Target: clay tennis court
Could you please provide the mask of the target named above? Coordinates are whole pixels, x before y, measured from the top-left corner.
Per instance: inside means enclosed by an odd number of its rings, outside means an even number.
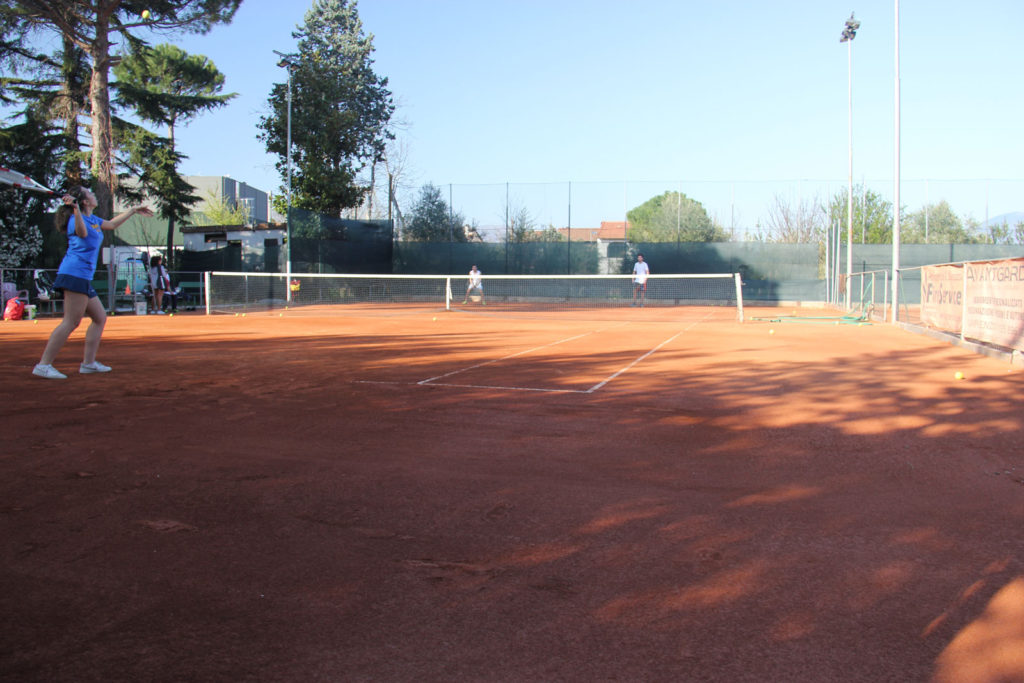
[[[1021,368],[891,326],[757,321],[754,309],[742,325],[717,309],[632,309],[531,314],[475,309],[339,307],[242,316],[116,316],[109,320],[99,358],[115,368],[109,375],[78,375],[84,323],[55,362],[68,381],[41,380],[29,374],[57,320],[0,323],[3,441],[0,463],[0,679],[15,681],[1024,681],[1024,427]]]

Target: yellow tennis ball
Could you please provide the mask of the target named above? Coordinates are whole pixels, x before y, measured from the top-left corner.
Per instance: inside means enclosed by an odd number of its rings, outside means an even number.
[[[436,315],[434,318],[433,316],[433,321],[436,321],[437,319]]]
[[[958,371],[954,374],[954,378],[958,380],[961,380],[965,378],[965,377],[963,373],[964,372]]]
[[[149,10],[148,9],[143,11],[141,15],[144,20],[146,20],[150,19],[151,14]]]
[[[774,335],[774,329],[770,329],[768,332],[769,335]]]

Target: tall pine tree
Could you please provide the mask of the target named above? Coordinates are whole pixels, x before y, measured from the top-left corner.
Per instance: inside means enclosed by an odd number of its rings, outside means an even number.
[[[298,40],[297,52],[287,63],[291,74],[293,98],[291,109],[292,152],[292,206],[338,217],[343,209],[358,206],[370,187],[359,184],[358,175],[367,166],[382,159],[386,142],[393,137],[388,126],[394,107],[386,78],[379,78],[372,69],[373,35],[364,35],[355,0],[315,0],[303,26],[292,35]],[[284,178],[288,167],[287,123],[288,119],[287,82],[274,87],[268,102],[272,113],[260,120],[261,138],[269,152],[279,156],[277,167]]]

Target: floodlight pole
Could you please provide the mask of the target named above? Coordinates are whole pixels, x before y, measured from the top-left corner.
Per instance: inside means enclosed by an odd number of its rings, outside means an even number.
[[[292,191],[291,182],[292,178],[291,129],[292,99],[292,71],[294,55],[289,55],[273,50],[281,59],[277,65],[287,69],[288,76],[287,85],[287,150],[286,154],[287,182],[286,239],[286,300],[290,303],[292,299],[291,281],[292,277],[291,242],[290,216],[292,197]]]
[[[852,191],[853,169],[852,97],[852,43],[860,24],[851,12],[850,18],[845,22],[845,26],[841,36],[840,43],[845,42],[848,46],[848,169],[847,264],[847,272],[845,292],[845,307],[849,311],[851,303],[852,255],[852,228],[853,198]]]
[[[895,141],[894,148],[894,190],[893,225],[892,281],[891,285],[892,297],[892,323],[896,324],[898,320],[899,282],[900,260],[900,162],[900,38],[899,23],[900,13],[899,0],[894,0],[895,16],[895,46],[894,69],[895,73],[894,92],[895,107],[894,114]]]

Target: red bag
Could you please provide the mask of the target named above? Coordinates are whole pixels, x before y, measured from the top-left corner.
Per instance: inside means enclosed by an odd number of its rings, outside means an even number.
[[[4,320],[19,320],[23,319],[25,304],[16,298],[8,299],[4,312],[3,317]]]

